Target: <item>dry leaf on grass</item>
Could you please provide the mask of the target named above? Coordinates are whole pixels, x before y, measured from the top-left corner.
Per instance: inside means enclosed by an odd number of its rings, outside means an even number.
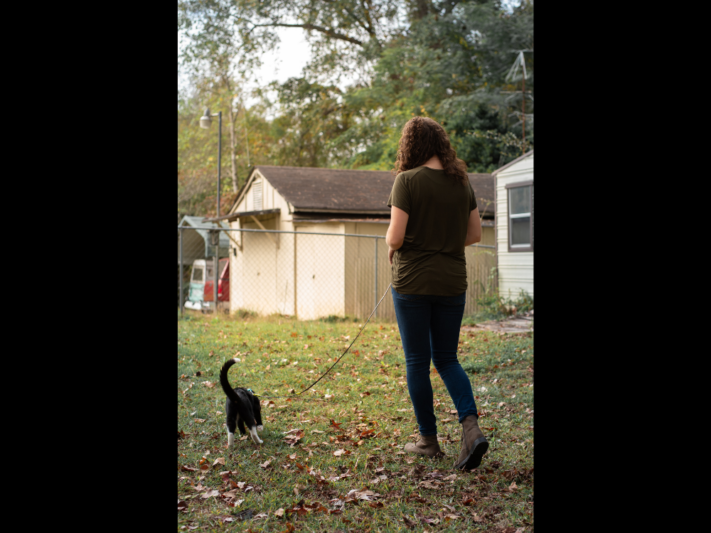
[[[202,495],[201,498],[206,499],[211,497],[215,497],[219,496],[219,491],[212,489],[214,490],[209,490]]]
[[[283,517],[284,515],[285,510],[282,508],[280,508],[274,513],[276,517]]]
[[[259,464],[260,467],[265,469],[269,467],[271,462],[271,460],[268,460],[261,464]]]
[[[214,462],[212,466],[214,467],[218,465],[225,465],[225,461],[224,457],[220,457],[222,458],[217,458]]]

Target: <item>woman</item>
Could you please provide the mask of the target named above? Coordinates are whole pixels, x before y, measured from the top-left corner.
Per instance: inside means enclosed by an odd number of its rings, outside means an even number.
[[[430,359],[443,380],[457,410],[462,429],[461,452],[453,467],[460,469],[477,468],[489,445],[478,425],[478,415],[470,381],[457,359],[458,338],[465,302],[467,283],[464,247],[481,239],[480,219],[474,193],[469,182],[465,163],[458,159],[442,126],[430,118],[414,117],[403,127],[394,173],[398,171],[388,203],[391,208],[391,220],[386,237],[392,269],[392,295],[406,359],[408,389],[419,427],[420,438],[416,444],[407,443],[405,451],[432,457],[443,455],[438,443],[430,373]]]

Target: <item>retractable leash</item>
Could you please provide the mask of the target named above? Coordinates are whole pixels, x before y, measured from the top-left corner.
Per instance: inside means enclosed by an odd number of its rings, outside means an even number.
[[[295,395],[298,396],[309,390],[331,371],[346,354],[358,338],[367,325],[370,319],[390,289],[391,283],[390,283],[384,294],[378,302],[363,326],[351,343],[333,365],[320,377],[308,387]],[[274,398],[276,399],[289,398],[292,396],[267,396],[259,395],[259,398]]]

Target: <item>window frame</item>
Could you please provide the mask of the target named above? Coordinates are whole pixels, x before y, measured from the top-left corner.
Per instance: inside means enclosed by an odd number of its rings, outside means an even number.
[[[507,243],[509,252],[532,252],[534,248],[533,230],[534,220],[534,184],[532,179],[526,181],[507,184],[505,186],[507,193],[507,218],[508,228]],[[510,189],[522,188],[525,187],[530,187],[530,193],[531,203],[529,217],[530,215],[529,236],[529,244],[525,245],[511,245],[512,235],[512,226],[511,221],[512,217],[517,218],[528,215],[523,213],[515,215],[511,214],[511,200]]]

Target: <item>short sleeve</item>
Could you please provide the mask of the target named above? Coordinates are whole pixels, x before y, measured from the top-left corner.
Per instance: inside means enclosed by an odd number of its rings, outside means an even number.
[[[469,183],[470,201],[470,206],[469,210],[472,211],[477,208],[477,205],[474,191],[472,187],[471,188],[471,183]]]
[[[397,175],[388,201],[388,207],[396,206],[406,212],[409,216],[411,209],[411,195],[403,174],[402,173]]]

